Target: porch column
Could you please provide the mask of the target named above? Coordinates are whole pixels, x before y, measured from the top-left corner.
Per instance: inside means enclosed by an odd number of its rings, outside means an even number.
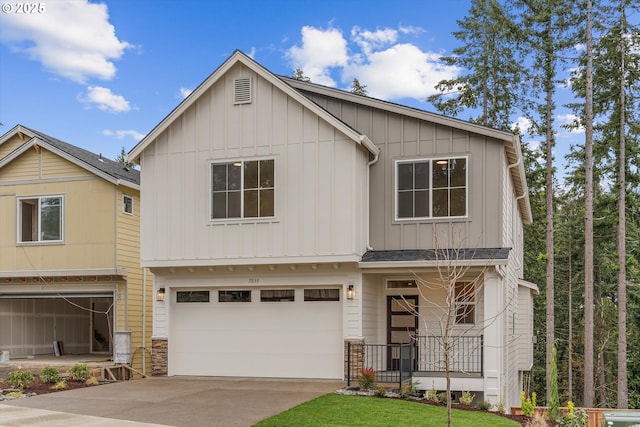
[[[364,348],[365,340],[363,339],[347,339],[344,340],[344,379],[346,380],[349,376],[349,361],[351,365],[350,375],[352,379],[358,378],[358,370],[364,366],[365,352],[365,346]],[[351,353],[349,356],[349,349]]]
[[[504,305],[502,288],[503,282],[500,276],[494,272],[485,273],[484,290],[483,291],[484,305],[484,311],[485,327],[483,332],[484,336],[483,362],[484,374],[484,399],[492,404],[497,405],[500,401],[506,399],[507,396],[501,396],[503,372],[504,368],[503,363],[503,356],[505,343],[503,337],[503,317]]]
[[[163,337],[152,337],[152,352],[151,356],[152,362],[152,376],[167,376],[168,372],[168,339]]]

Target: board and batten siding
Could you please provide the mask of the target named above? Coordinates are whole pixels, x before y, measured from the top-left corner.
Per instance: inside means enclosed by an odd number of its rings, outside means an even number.
[[[449,234],[451,226],[455,228],[456,241],[451,245],[471,248],[500,246],[502,229],[496,218],[501,217],[501,169],[505,158],[503,142],[488,137],[419,119],[314,93],[304,92],[314,101],[348,124],[369,137],[381,151],[380,160],[371,167],[370,192],[370,245],[375,249],[434,249],[434,237]],[[395,221],[395,160],[441,157],[464,156],[468,157],[468,217],[460,219],[414,220]]]
[[[288,262],[316,257],[347,257],[357,261],[365,249],[365,212],[368,151],[264,79],[238,63],[205,92],[142,152],[142,204],[145,215],[142,224],[142,258],[144,264],[150,266],[252,263],[277,259]],[[275,159],[275,218],[210,220],[211,163],[252,159]],[[233,106],[233,78],[250,77],[253,82],[253,103]]]

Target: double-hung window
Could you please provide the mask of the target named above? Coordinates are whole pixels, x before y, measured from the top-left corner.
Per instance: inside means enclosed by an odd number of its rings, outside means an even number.
[[[63,239],[63,196],[45,196],[41,197],[18,198],[18,242],[61,242]]]
[[[396,161],[396,219],[400,220],[411,219],[420,219],[444,217],[467,217],[467,193],[468,189],[467,166],[467,158],[463,157],[449,158],[425,159],[402,161]]]
[[[249,160],[221,163],[215,163],[211,165],[212,188],[211,201],[211,219],[236,219],[273,217],[275,213],[275,162],[272,158],[263,160]]]

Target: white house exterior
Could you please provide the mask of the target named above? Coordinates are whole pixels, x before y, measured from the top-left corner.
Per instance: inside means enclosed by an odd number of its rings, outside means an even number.
[[[519,139],[511,134],[398,105],[272,74],[238,50],[162,121],[128,155],[141,164],[142,266],[151,268],[158,297],[154,303],[153,356],[154,374],[344,379],[350,345],[412,342],[417,352],[412,363],[423,388],[445,389],[437,349],[427,337],[439,336],[440,312],[445,300],[445,287],[421,286],[437,281],[443,270],[456,266],[464,269],[454,303],[470,310],[455,316],[454,335],[475,337],[475,368],[458,368],[453,380],[454,390],[471,390],[492,403],[518,404],[523,374],[532,367],[532,299],[538,288],[523,280],[522,228],[531,218]],[[377,361],[376,370],[393,370],[391,351]],[[406,305],[415,300],[416,318]]]

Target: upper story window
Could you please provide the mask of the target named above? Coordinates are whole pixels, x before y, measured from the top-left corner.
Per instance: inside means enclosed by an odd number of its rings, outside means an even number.
[[[235,219],[273,217],[275,213],[275,171],[273,159],[262,160],[240,161],[225,163],[213,163],[211,168],[212,184],[211,209],[211,219]]]
[[[475,324],[475,308],[476,304],[475,297],[475,289],[474,282],[455,282],[455,308],[456,312],[455,319],[455,324]]]
[[[396,219],[420,219],[444,217],[467,217],[467,160],[464,156],[454,158],[425,159],[396,162]]]
[[[122,199],[123,207],[123,211],[124,213],[132,215],[133,213],[133,199],[132,197],[127,195],[123,195],[123,201]]]
[[[41,197],[18,198],[18,242],[61,242],[63,239],[63,196],[45,196]]]

